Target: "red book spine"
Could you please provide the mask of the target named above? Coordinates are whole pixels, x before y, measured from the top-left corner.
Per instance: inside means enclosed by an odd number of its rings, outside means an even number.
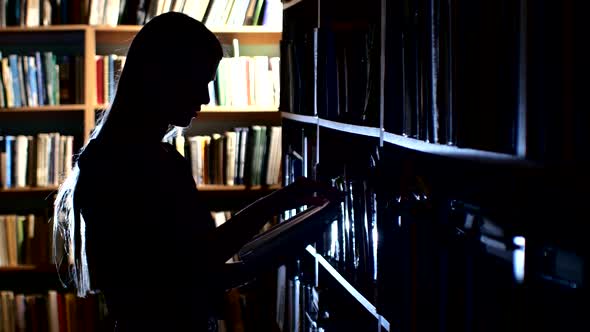
[[[67,332],[67,320],[65,306],[64,298],[63,294],[59,293],[58,293],[57,297],[58,301],[58,309],[59,327],[59,331],[62,332]]]
[[[96,83],[97,89],[96,93],[97,97],[97,103],[100,105],[104,104],[104,58],[100,55],[96,60]]]

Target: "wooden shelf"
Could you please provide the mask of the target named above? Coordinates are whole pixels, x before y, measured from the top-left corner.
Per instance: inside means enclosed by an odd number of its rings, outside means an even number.
[[[0,266],[0,273],[17,273],[23,272],[46,273],[57,273],[57,268],[53,265],[47,264],[45,265],[26,265],[4,266]]]
[[[70,105],[61,105],[47,106],[25,107],[1,108],[0,109],[0,113],[5,113],[26,112],[54,112],[59,111],[57,112],[66,111],[85,111],[85,105],[81,104],[72,104]]]
[[[372,315],[381,323],[381,327],[386,331],[390,331],[390,323],[382,316],[378,313],[376,307],[367,299],[352,285],[329,263],[322,255],[318,254],[313,246],[310,245],[306,247],[307,252],[314,258],[317,260],[319,266],[322,266],[328,274],[330,274],[340,285]]]
[[[238,38],[241,44],[269,44],[278,43],[282,37],[282,33],[279,29],[262,26],[225,26],[221,27],[210,27],[209,29],[216,34],[221,43],[230,44],[234,38]],[[124,26],[98,26],[92,27],[96,33],[96,44],[128,44],[134,37],[136,33],[140,30],[142,26],[122,25]]]
[[[240,44],[278,44],[282,37],[282,30],[275,28],[271,28],[263,26],[243,26],[241,27],[214,27],[210,28],[217,36],[220,41],[225,44],[231,44],[233,39],[235,38],[239,40]]]
[[[276,123],[280,123],[281,114],[275,109],[270,108],[252,107],[237,108],[233,107],[210,107],[204,106],[201,110],[196,119],[197,121],[204,120],[238,120],[259,121]]]
[[[51,208],[57,192],[58,187],[27,187],[23,188],[0,189],[0,214],[12,213],[15,211],[20,211]]]
[[[22,207],[28,206],[45,207],[53,205],[53,200],[58,188],[56,185],[51,187],[32,187],[16,188],[0,189],[0,208],[2,209]]]
[[[96,44],[129,44],[133,39],[136,34],[141,28],[143,26],[126,25],[128,26],[97,26],[93,27],[95,34]]]
[[[271,107],[249,106],[242,107],[222,106],[204,106],[201,108],[201,112],[213,112],[217,113],[230,112],[261,112],[278,113],[277,108]]]
[[[143,27],[139,25],[120,25],[116,26],[102,25],[98,25],[96,26],[91,26],[92,30],[93,28],[97,33],[100,32],[116,32],[120,33],[131,32],[136,33]]]
[[[82,24],[78,24],[76,25],[57,25],[34,27],[28,27],[12,26],[0,28],[0,33],[12,33],[16,32],[20,33],[35,32],[47,32],[80,31],[84,31],[92,27]]]
[[[280,185],[264,186],[253,186],[249,187],[244,185],[200,185],[197,187],[199,191],[208,192],[241,192],[268,191],[272,191],[280,188]]]
[[[245,107],[206,106],[203,106],[197,117],[197,121],[206,120],[223,120],[227,119],[236,120],[263,121],[269,121],[273,123],[280,123],[281,115],[276,108],[268,107],[249,106]],[[98,111],[104,111],[109,105],[98,105],[94,107]]]
[[[107,26],[93,26],[80,24],[78,25],[56,25],[40,27],[19,27],[15,26],[0,28],[0,33],[34,33],[57,32],[94,31],[96,35],[96,43],[101,44],[128,44],[142,27],[137,25]],[[238,38],[242,44],[250,44],[254,43],[261,44],[271,44],[278,43],[282,36],[282,32],[279,27],[253,26],[222,26],[218,27],[209,27],[210,30],[214,32],[222,43],[230,44],[233,38]]]
[[[48,187],[26,187],[16,188],[0,189],[0,194],[3,193],[42,193],[46,192],[49,193],[58,190],[58,186],[50,186]]]
[[[198,188],[199,191],[215,192],[235,192],[246,191],[272,191],[277,189],[281,187],[280,185],[273,185],[269,186],[263,185],[252,186],[238,185],[214,185],[208,184],[206,185],[199,185]],[[50,187],[30,187],[16,188],[0,189],[0,193],[42,193],[46,192],[49,193],[55,191],[60,188],[56,186],[52,186]]]
[[[201,195],[202,203],[212,211],[240,210],[260,198],[269,194],[280,187],[279,185],[271,186],[259,186],[247,187],[243,185],[228,186],[222,185],[201,185],[197,187]]]
[[[250,112],[251,113],[278,113],[277,108],[271,107],[249,106],[240,107],[228,106],[207,106],[205,105],[201,107],[201,112],[205,113],[240,113],[238,112],[246,113]],[[106,104],[96,105],[94,109],[101,110],[105,109],[110,105]]]

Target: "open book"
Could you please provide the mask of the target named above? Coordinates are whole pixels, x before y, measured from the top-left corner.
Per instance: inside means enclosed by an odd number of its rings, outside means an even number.
[[[277,266],[290,260],[304,249],[308,244],[312,243],[318,239],[326,228],[329,225],[336,219],[340,209],[340,203],[328,201],[322,205],[313,206],[298,214],[272,227],[266,231],[254,237],[239,250],[238,254],[240,261],[244,263],[249,269],[266,268],[273,266]]]

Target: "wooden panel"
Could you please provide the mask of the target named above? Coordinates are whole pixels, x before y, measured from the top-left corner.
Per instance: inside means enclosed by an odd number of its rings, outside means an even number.
[[[47,106],[25,107],[1,108],[0,107],[0,112],[4,112],[8,113],[15,112],[39,112],[72,111],[81,111],[85,109],[85,105],[79,104],[73,104],[69,105],[63,105]]]
[[[279,42],[281,38],[282,32],[275,29],[272,30],[266,27],[260,26],[246,26],[242,27],[220,27],[210,28],[218,37],[222,43],[230,44],[234,38],[239,39],[240,43],[245,44],[255,43],[258,44],[275,44]],[[141,28],[141,26],[124,26],[110,27],[100,26],[95,28],[96,34],[96,44],[111,44],[128,45],[132,40],[136,34]]]

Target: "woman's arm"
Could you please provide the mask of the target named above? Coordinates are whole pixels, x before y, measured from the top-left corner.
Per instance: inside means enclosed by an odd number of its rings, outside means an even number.
[[[225,262],[235,254],[244,245],[253,237],[258,234],[263,225],[274,216],[288,209],[292,209],[305,205],[319,205],[324,203],[328,199],[341,199],[341,194],[331,187],[326,187],[305,178],[301,178],[293,183],[270,194],[254,202],[238,212],[233,217],[217,228],[210,235],[207,240],[208,248],[212,248],[212,251],[216,253],[218,261]]]

